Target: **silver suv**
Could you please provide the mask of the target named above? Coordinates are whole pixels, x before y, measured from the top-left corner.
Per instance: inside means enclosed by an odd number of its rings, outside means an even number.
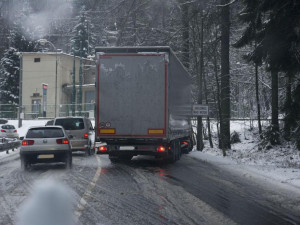
[[[63,127],[69,137],[72,151],[81,151],[85,152],[86,155],[90,155],[95,152],[94,151],[94,147],[93,149],[95,136],[94,133],[94,129],[91,122],[88,118],[80,117],[64,117],[60,118],[55,118],[54,123],[54,125],[58,125]]]
[[[57,162],[64,162],[67,168],[71,168],[72,164],[72,152],[70,146],[69,140],[63,128],[59,126],[49,126],[45,127],[42,126],[38,127],[30,127],[25,136],[20,138],[22,140],[21,145],[20,151],[21,165],[22,169],[27,170],[31,165],[36,163]]]

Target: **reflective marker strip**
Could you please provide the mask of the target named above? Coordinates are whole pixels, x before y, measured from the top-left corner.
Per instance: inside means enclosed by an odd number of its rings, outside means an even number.
[[[148,134],[164,134],[164,129],[148,129]]]
[[[116,129],[111,129],[113,128],[108,129],[102,128],[100,130],[100,134],[115,134],[116,133]]]

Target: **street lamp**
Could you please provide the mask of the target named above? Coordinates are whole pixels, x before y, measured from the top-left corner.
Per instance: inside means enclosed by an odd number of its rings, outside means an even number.
[[[55,74],[55,108],[54,117],[56,117],[57,107],[57,80],[58,60],[57,49],[52,42],[49,41],[45,39],[40,39],[36,42],[43,46],[47,44],[47,43],[51,45],[55,50],[56,56]]]

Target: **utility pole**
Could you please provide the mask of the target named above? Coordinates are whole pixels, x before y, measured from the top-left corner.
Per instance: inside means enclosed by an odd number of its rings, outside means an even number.
[[[57,113],[57,84],[58,68],[58,55],[57,48],[55,48],[56,53],[55,56],[56,63],[55,64],[55,105],[54,109],[55,107],[54,111],[55,109],[54,115],[56,119]]]
[[[19,80],[19,99],[18,116],[18,128],[22,127],[22,121],[23,117],[22,114],[23,116],[22,109],[22,91],[23,75],[23,56],[21,52],[19,56],[20,58],[20,63]]]
[[[79,115],[81,116],[82,112],[82,41],[80,41],[80,60],[79,75],[79,90],[77,102],[78,106]]]
[[[73,70],[72,79],[73,83],[72,94],[72,116],[75,116],[75,111],[76,95],[75,79],[75,42],[74,40],[73,47]]]

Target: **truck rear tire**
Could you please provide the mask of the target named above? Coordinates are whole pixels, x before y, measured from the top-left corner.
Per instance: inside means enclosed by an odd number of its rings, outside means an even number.
[[[181,156],[181,145],[180,140],[177,140],[176,143],[178,144],[176,146],[177,150],[176,148],[177,154],[177,160],[180,160]]]
[[[118,156],[113,156],[109,155],[109,160],[110,158],[111,163],[116,163],[120,161],[120,160]]]
[[[168,156],[168,162],[171,163],[175,163],[178,157],[177,149],[176,144],[176,140],[172,140],[174,141],[171,141],[170,146],[171,144],[171,150],[167,153],[169,153]]]
[[[128,156],[129,155],[125,155],[123,156],[119,156],[119,159],[125,161],[129,161],[134,157],[130,155]]]

